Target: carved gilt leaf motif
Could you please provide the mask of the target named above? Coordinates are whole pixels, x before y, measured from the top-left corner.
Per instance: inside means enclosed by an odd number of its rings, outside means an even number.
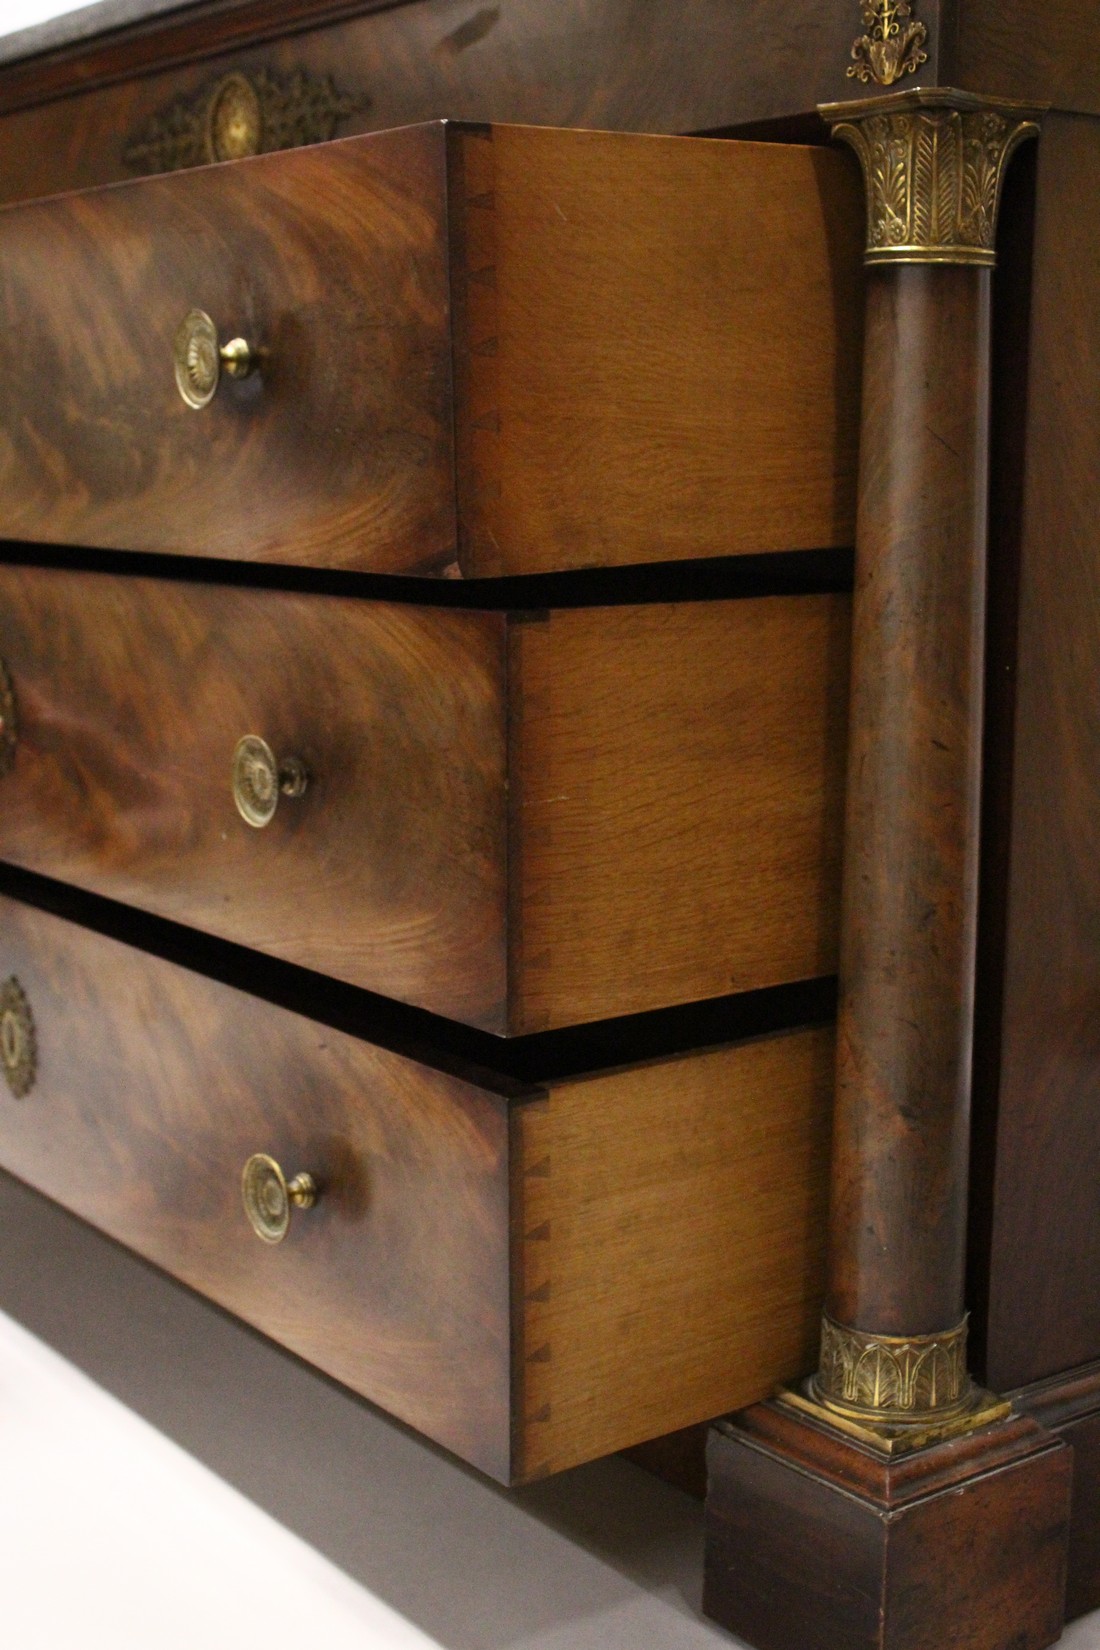
[[[1000,187],[1007,159],[1018,143],[1038,130],[1032,120],[1010,121],[990,111],[918,107],[889,114],[877,112],[838,122],[833,131],[853,145],[863,165],[868,205],[867,257],[872,263],[895,255],[903,260],[993,263]]]
[[[923,240],[931,238],[937,232],[940,215],[940,201],[937,186],[935,129],[926,119],[918,122],[915,135],[913,161],[914,183],[914,214],[913,233],[915,239]]]
[[[939,1336],[907,1339],[878,1337],[846,1328],[825,1317],[823,1324],[819,1384],[826,1396],[859,1410],[880,1414],[927,1415],[959,1403],[970,1387],[965,1360],[966,1324]]]

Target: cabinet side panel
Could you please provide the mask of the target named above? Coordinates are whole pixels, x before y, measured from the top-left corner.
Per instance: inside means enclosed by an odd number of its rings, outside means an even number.
[[[1100,667],[1100,426],[1094,412],[1100,380],[1100,251],[1095,204],[1100,178],[1100,121],[1050,115],[1039,145],[1026,460],[1019,600],[1014,760],[1000,1091],[990,1253],[987,1381],[1000,1391],[1100,1358],[1100,1297],[1094,1284],[1100,1265],[1100,1132],[1100,1018],[1097,983],[1100,952],[1100,723],[1095,710]]]

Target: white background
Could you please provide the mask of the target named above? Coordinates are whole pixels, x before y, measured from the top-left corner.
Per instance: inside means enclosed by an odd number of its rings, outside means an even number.
[[[0,0],[0,34],[11,33],[73,11],[83,9],[89,4],[91,0],[74,0],[70,3],[56,0]]]

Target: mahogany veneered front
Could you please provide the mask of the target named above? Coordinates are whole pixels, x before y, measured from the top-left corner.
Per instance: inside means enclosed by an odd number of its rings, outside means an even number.
[[[303,563],[425,571],[453,558],[454,526],[445,163],[440,129],[427,126],[307,151],[13,207],[0,217],[0,535],[38,541]],[[223,342],[240,334],[261,354],[258,372],[243,380],[224,377],[213,402],[199,412],[183,403],[174,379],[174,339],[181,322],[195,307],[209,313]]]
[[[6,898],[0,901],[0,982],[17,977],[33,1016],[38,1072],[27,1096],[15,1100],[0,1071],[0,1161],[5,1167],[391,1412],[500,1478],[509,1474],[508,1116],[503,1099]],[[321,1189],[315,1209],[294,1214],[287,1238],[275,1247],[255,1237],[242,1210],[241,1175],[249,1156],[268,1153],[291,1175],[309,1171]]]
[[[528,616],[11,566],[0,568],[0,653],[13,681],[19,729],[13,769],[0,780],[0,858],[412,1004],[502,1034],[525,1033],[824,975],[834,967],[848,633],[847,598],[823,595],[583,609]],[[282,799],[269,826],[256,830],[238,815],[231,784],[233,751],[243,735],[261,736],[279,759],[298,757],[311,776],[305,797]]]
[[[0,211],[0,538],[419,575],[518,573],[851,544],[859,372],[860,198],[844,157],[805,147],[500,127],[472,130],[438,122],[20,205]],[[195,308],[210,314],[222,343],[243,336],[259,362],[251,377],[223,379],[210,404],[195,411],[178,394],[172,357],[177,328]]]
[[[0,569],[0,652],[14,685],[18,727],[15,766],[0,784],[0,858],[463,1021],[502,1030],[506,1006],[505,616],[177,582],[10,567]],[[304,797],[281,799],[268,826],[254,829],[238,813],[232,784],[235,747],[246,734],[262,737],[278,759],[298,758],[310,776]]]

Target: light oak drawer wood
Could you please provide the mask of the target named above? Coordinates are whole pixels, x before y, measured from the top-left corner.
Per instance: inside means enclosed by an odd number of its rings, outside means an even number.
[[[860,359],[861,196],[845,156],[793,146],[437,123],[9,208],[0,213],[0,537],[414,574],[500,574],[851,544]],[[260,355],[259,371],[222,385],[201,412],[184,405],[174,383],[173,337],[194,307],[209,313],[223,341],[242,334]]]
[[[754,1401],[813,1363],[821,1286],[832,1033],[812,1029],[513,1095],[442,1073],[5,898],[0,901],[0,992],[16,979],[32,1014],[37,1068],[29,1090],[16,1099],[0,1069],[0,1164],[368,1398],[502,1481],[530,1479]],[[314,1209],[295,1213],[285,1241],[272,1247],[254,1237],[241,1206],[241,1167],[257,1150],[316,1177],[321,1192]]]
[[[519,1034],[825,975],[834,970],[847,660],[848,598],[824,595],[572,610],[524,616],[29,568],[0,567],[0,652],[15,689],[17,733],[13,768],[0,780],[0,858],[460,1021],[503,1034]],[[230,777],[235,745],[250,733],[307,765],[307,795],[281,801],[268,827],[255,830],[237,814]]]

